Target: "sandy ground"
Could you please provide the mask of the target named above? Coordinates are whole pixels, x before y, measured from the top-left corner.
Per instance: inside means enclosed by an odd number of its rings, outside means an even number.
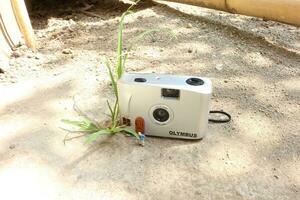
[[[1,67],[5,72],[0,74],[0,199],[236,199],[289,199],[293,200],[300,199],[300,103],[300,28],[255,18],[236,15],[200,8],[176,4],[160,5],[144,3],[126,20],[125,43],[126,48],[134,36],[149,28],[158,27],[172,29],[177,38],[171,42],[166,34],[154,34],[141,41],[132,52],[127,63],[127,71],[183,74],[211,77],[214,87],[212,109],[224,109],[234,117],[231,123],[222,125],[210,124],[207,136],[202,140],[197,142],[147,137],[145,147],[137,146],[133,138],[121,134],[100,139],[91,145],[84,145],[84,138],[75,139],[63,144],[66,132],[61,129],[61,118],[75,118],[76,113],[73,109],[74,99],[76,104],[84,113],[98,121],[105,120],[107,109],[104,100],[112,98],[111,90],[105,68],[101,62],[104,54],[114,61],[116,45],[116,34],[119,17],[127,6],[119,3],[113,7],[97,5],[89,11],[100,16],[92,17],[67,6],[61,6],[57,9],[39,9],[30,13],[39,44],[38,52],[34,53],[22,46],[13,55],[8,64],[2,63]]]

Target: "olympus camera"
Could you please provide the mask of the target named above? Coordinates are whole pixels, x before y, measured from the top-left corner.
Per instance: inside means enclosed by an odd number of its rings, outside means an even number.
[[[135,128],[135,119],[143,119],[145,134],[146,135],[165,137],[189,139],[201,139],[207,132],[210,99],[212,92],[212,85],[210,79],[199,77],[183,76],[160,74],[147,74],[125,73],[118,82],[118,89],[120,112],[124,122],[134,130]]]

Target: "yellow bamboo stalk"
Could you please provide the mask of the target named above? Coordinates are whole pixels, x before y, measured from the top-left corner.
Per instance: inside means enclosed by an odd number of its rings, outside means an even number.
[[[28,14],[24,0],[11,0],[11,4],[20,30],[22,33],[24,37],[25,43],[28,47],[34,49],[32,50],[36,50],[36,43],[34,34]]]
[[[277,21],[298,26],[300,26],[300,0],[162,0],[165,1],[169,1],[199,6],[209,8],[220,10],[232,13],[258,17],[266,19],[271,20]]]

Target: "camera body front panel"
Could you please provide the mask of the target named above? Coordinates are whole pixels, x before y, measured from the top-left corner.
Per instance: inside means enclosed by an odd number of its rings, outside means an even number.
[[[210,99],[212,91],[211,81],[207,78],[184,76],[180,76],[161,74],[145,74],[125,73],[118,82],[118,93],[121,117],[131,121],[130,125],[133,130],[135,129],[134,124],[135,119],[139,117],[143,118],[145,122],[145,135],[176,138],[191,139],[200,139],[205,136],[207,130]]]

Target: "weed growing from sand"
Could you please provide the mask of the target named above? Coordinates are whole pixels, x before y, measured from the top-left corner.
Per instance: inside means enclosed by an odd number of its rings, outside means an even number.
[[[104,63],[108,71],[109,76],[112,84],[112,89],[115,96],[115,100],[113,104],[107,101],[107,105],[109,109],[110,113],[110,122],[108,127],[100,127],[94,123],[89,119],[85,117],[80,121],[76,121],[68,120],[64,119],[63,122],[73,126],[77,127],[76,132],[80,132],[87,136],[86,143],[90,143],[94,141],[101,136],[106,135],[113,135],[120,132],[124,132],[132,135],[139,139],[138,134],[133,130],[126,128],[126,126],[122,124],[120,117],[119,106],[119,100],[118,93],[117,82],[122,76],[125,70],[125,64],[129,53],[135,44],[145,36],[150,34],[154,32],[166,32],[173,37],[171,39],[174,37],[173,33],[167,29],[153,29],[146,31],[134,38],[133,42],[132,42],[127,51],[123,52],[123,39],[124,21],[126,16],[132,13],[131,8],[141,0],[138,0],[127,9],[122,15],[120,19],[119,27],[118,32],[117,55],[115,70],[113,70],[112,66],[109,60],[105,56]],[[70,139],[65,138],[64,142],[65,141]],[[77,138],[76,136],[72,138]]]

